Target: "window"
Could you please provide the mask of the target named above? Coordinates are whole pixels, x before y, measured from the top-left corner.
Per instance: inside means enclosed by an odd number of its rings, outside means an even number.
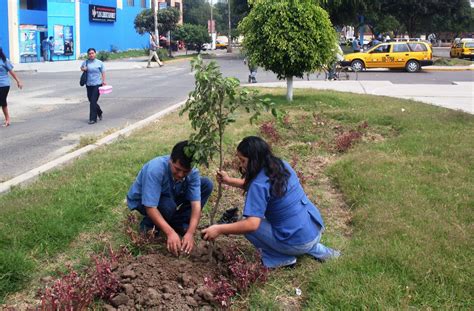
[[[33,0],[20,0],[19,6],[20,4],[20,9],[27,10],[37,10],[46,11],[47,7],[47,1],[45,0],[41,0],[37,1]]]
[[[409,49],[407,45],[405,44],[395,44],[394,47],[393,52],[409,52]]]
[[[415,52],[427,51],[427,49],[425,45],[420,43],[410,43],[408,44],[411,50]]]
[[[135,3],[134,2],[136,1],[132,0],[127,0],[128,7],[129,6],[135,6]]]
[[[181,4],[179,2],[175,2],[175,7],[179,12],[181,9]]]
[[[390,45],[386,44],[382,45],[379,45],[375,50],[374,49],[372,53],[388,53],[390,50]]]
[[[142,8],[146,8],[146,0],[141,0],[141,6]]]

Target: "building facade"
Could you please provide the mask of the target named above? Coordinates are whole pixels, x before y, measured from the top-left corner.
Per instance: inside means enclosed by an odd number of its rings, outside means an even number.
[[[14,63],[42,61],[41,42],[46,38],[53,37],[53,60],[57,61],[77,59],[80,55],[85,53],[91,46],[98,51],[104,50],[109,51],[145,48],[150,43],[147,35],[139,35],[134,28],[134,19],[141,10],[153,7],[153,0],[7,0],[0,2],[0,45],[9,59]],[[164,0],[158,0],[158,8],[175,7],[182,12],[182,1]]]

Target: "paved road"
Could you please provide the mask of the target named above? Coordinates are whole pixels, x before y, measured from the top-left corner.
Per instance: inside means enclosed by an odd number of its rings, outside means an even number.
[[[24,90],[19,91],[13,86],[9,97],[12,125],[8,128],[0,128],[0,181],[4,181],[45,163],[66,153],[76,146],[81,136],[100,135],[104,132],[124,127],[185,99],[193,87],[194,81],[188,60],[168,64],[162,68],[145,69],[109,70],[107,82],[115,87],[113,93],[101,97],[100,104],[104,111],[104,120],[94,125],[87,125],[89,108],[84,89],[78,86],[80,71],[50,73],[20,72],[25,85]],[[359,79],[376,81],[387,80],[393,83],[414,84],[418,83],[429,84],[451,84],[455,81],[473,81],[473,72],[462,71],[458,72],[421,72],[412,74],[404,72],[379,71],[362,72]],[[225,76],[233,75],[244,82],[247,80],[248,72],[241,59],[223,54],[217,58]],[[259,70],[257,77],[259,82],[273,82],[277,80],[274,74]]]
[[[166,66],[160,69],[115,71],[108,72],[108,83],[115,87],[113,93],[101,97],[99,102],[104,112],[104,119],[94,125],[87,125],[89,109],[85,88],[79,88],[78,81],[80,73],[50,73],[46,74],[26,73],[21,74],[25,87],[22,91],[18,91],[13,87],[9,97],[12,125],[7,128],[0,128],[0,180],[4,181],[58,157],[74,148],[82,136],[98,135],[110,129],[119,129],[151,115],[184,99],[191,89],[194,81],[187,64],[181,63],[172,66]]]

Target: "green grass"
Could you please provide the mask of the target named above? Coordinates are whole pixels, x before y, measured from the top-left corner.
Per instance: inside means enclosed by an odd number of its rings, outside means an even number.
[[[311,198],[318,203],[327,225],[323,243],[343,250],[343,256],[336,261],[320,264],[307,257],[302,258],[294,270],[275,271],[266,286],[253,288],[250,295],[235,302],[246,309],[408,309],[471,309],[473,304],[472,267],[473,250],[474,160],[474,116],[463,113],[398,99],[331,92],[295,91],[295,102],[289,105],[285,102],[283,90],[264,90],[283,108],[289,112],[292,124],[276,126],[282,139],[273,146],[276,153],[289,161],[298,153],[298,169],[308,176],[314,172],[313,162],[316,157],[330,158],[332,163],[325,172],[319,172],[309,179],[306,190]],[[128,188],[143,164],[156,155],[167,154],[175,142],[188,136],[187,120],[175,113],[125,139],[100,149],[64,168],[44,175],[30,186],[16,189],[0,198],[0,301],[7,295],[26,287],[28,283],[45,275],[71,260],[80,265],[86,264],[88,254],[104,249],[108,243],[115,245],[126,244],[127,240],[122,231],[126,208],[123,201]],[[338,155],[331,148],[336,136],[336,129],[347,131],[355,128],[366,120],[369,125],[366,135],[380,139],[368,139],[359,143],[346,154]],[[241,115],[237,123],[229,129],[226,139],[228,153],[231,157],[239,140],[246,135],[258,133],[258,128],[248,125]],[[351,217],[341,220],[323,181],[326,174],[343,194],[348,206],[344,212]],[[350,238],[344,230],[342,226],[351,227]],[[302,296],[295,295],[295,287],[302,290]]]
[[[439,66],[468,66],[472,64],[473,64],[473,62],[469,60],[456,58],[439,58],[434,60],[434,65]]]

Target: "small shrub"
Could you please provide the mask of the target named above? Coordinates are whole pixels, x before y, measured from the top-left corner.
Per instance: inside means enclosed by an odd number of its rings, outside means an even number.
[[[110,55],[111,53],[107,51],[100,51],[96,54],[96,58],[102,61],[107,61],[110,57]]]
[[[294,155],[290,164],[291,166],[295,171],[301,184],[304,186],[306,183],[308,179],[308,178],[301,170],[297,169],[297,164],[298,166],[299,159],[298,155]]]
[[[257,252],[252,259],[249,261],[246,260],[235,247],[230,247],[224,254],[227,265],[232,277],[233,282],[237,289],[241,293],[246,292],[252,284],[257,283],[265,283],[267,279],[268,273],[268,269],[262,265],[260,256]]]
[[[204,279],[204,284],[213,292],[214,302],[218,304],[222,308],[226,308],[230,307],[231,303],[231,298],[235,296],[236,291],[228,281],[228,280],[222,277],[216,282],[210,278],[206,277]]]
[[[362,137],[362,136],[361,132],[353,130],[352,130],[348,132],[344,132],[336,137],[336,145],[335,147],[337,151],[342,153],[347,151],[354,143]]]
[[[110,52],[114,53],[118,53],[119,52],[119,48],[115,45],[112,44],[110,48]]]
[[[269,270],[262,265],[260,256],[257,252],[249,261],[243,256],[241,251],[233,244],[224,251],[224,256],[225,266],[227,266],[229,275],[229,280],[221,276],[217,282],[211,278],[207,277],[204,279],[205,285],[213,292],[214,300],[221,308],[228,308],[231,304],[231,298],[235,296],[237,292],[242,293],[247,292],[252,284],[261,283],[265,283],[267,280]]]
[[[97,256],[93,257],[95,265],[82,274],[75,271],[70,267],[68,274],[63,275],[54,281],[53,285],[40,291],[41,303],[40,310],[86,310],[95,297],[107,300],[113,297],[120,290],[120,284],[112,271],[112,267],[118,263],[119,259],[125,255],[128,255],[128,251],[124,248],[118,253],[113,252],[110,247],[108,256]]]
[[[260,129],[261,134],[271,142],[276,143],[280,140],[280,136],[275,126],[275,122],[273,121],[266,121],[261,124]]]

